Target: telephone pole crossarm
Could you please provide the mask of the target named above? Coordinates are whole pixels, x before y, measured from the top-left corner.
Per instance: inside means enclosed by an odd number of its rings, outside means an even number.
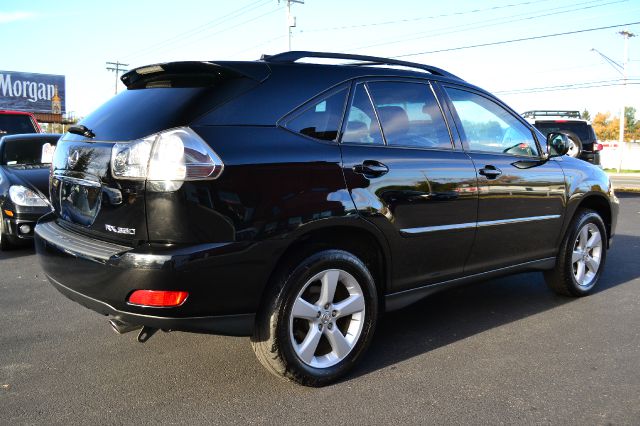
[[[117,86],[118,88],[118,82],[119,76],[123,73],[127,72],[129,70],[124,68],[125,67],[129,66],[129,64],[119,63],[121,62],[117,61],[115,62],[106,62],[107,67],[106,68],[107,70],[116,72],[115,73],[115,93],[116,95],[118,91]]]

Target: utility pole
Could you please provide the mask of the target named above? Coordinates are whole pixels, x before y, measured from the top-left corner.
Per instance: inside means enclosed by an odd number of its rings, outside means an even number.
[[[292,47],[292,28],[296,27],[296,18],[292,15],[291,11],[291,7],[293,3],[304,4],[304,0],[286,0],[287,4],[287,16],[288,38],[288,50],[291,51]]]
[[[628,52],[628,39],[636,35],[627,30],[623,30],[618,33],[624,37],[624,48],[622,68],[623,80],[621,101],[622,103],[620,118],[619,139],[619,161],[617,169],[618,173],[621,171],[624,152],[624,142],[625,120],[625,101],[627,90],[627,74]]]
[[[114,71],[115,73],[115,94],[119,93],[118,92],[118,82],[120,74],[128,71],[129,70],[122,67],[126,67],[130,64],[124,64],[117,61],[115,62],[106,62],[107,67],[106,68],[107,70]]]

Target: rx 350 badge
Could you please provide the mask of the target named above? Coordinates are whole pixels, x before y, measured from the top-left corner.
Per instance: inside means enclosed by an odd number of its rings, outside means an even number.
[[[136,231],[135,228],[116,227],[116,226],[105,224],[105,228],[107,231],[119,234],[134,235]]]

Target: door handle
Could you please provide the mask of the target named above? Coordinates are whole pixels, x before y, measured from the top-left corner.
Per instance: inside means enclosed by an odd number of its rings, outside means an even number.
[[[485,167],[480,169],[478,173],[484,176],[488,179],[495,179],[501,175],[502,171],[494,166],[490,165],[486,165]]]
[[[361,164],[354,165],[352,169],[355,173],[362,174],[368,177],[378,177],[383,175],[387,173],[389,169],[386,165],[380,162],[373,160],[366,160]]]

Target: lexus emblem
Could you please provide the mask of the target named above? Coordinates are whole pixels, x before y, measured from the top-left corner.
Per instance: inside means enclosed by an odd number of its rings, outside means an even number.
[[[75,167],[79,159],[80,155],[80,154],[78,150],[75,150],[71,151],[67,159],[68,167],[71,168]]]

